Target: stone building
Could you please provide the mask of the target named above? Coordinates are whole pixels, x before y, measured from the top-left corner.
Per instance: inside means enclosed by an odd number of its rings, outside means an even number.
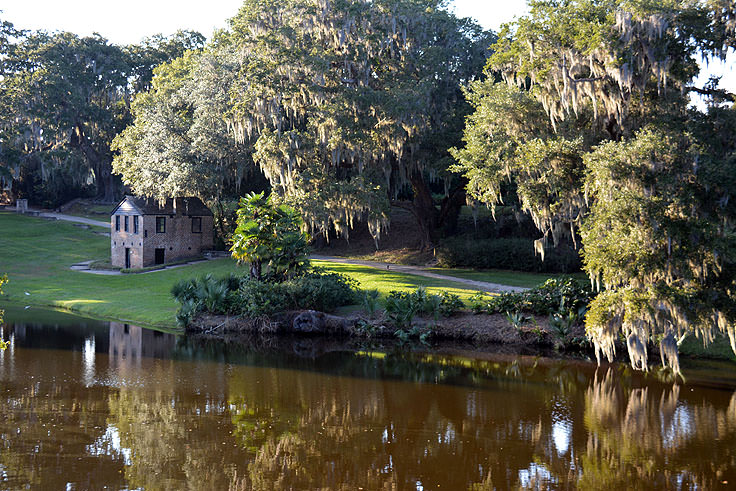
[[[126,196],[111,212],[111,261],[113,266],[124,268],[141,268],[198,256],[204,251],[213,249],[213,214],[199,198],[184,198],[168,199],[162,207],[156,200]]]

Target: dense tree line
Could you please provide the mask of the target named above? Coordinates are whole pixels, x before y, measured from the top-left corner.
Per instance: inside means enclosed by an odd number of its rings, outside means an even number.
[[[119,180],[113,175],[111,141],[131,122],[130,103],[135,93],[150,87],[153,68],[162,62],[181,56],[184,52],[202,47],[204,38],[196,32],[181,31],[169,37],[158,35],[144,40],[138,45],[120,46],[112,44],[100,35],[81,37],[71,33],[18,30],[7,21],[1,21],[0,38],[0,184],[15,197],[26,197],[41,205],[54,206],[85,192],[108,202],[120,197],[122,189]]]
[[[195,195],[211,203],[222,218],[245,191],[271,188],[274,201],[298,209],[311,233],[347,235],[357,220],[366,220],[376,241],[388,225],[390,205],[407,207],[417,219],[425,248],[435,244],[442,231],[452,230],[462,204],[511,205],[530,216],[540,233],[534,247],[543,260],[549,247],[565,239],[581,247],[585,268],[598,291],[585,320],[598,352],[611,359],[617,337],[624,332],[634,366],[646,367],[646,342],[659,342],[663,357],[677,367],[677,342],[692,331],[709,341],[717,330],[727,333],[736,352],[736,251],[734,241],[736,174],[736,97],[712,80],[702,87],[694,85],[702,57],[723,59],[736,45],[736,4],[731,0],[530,0],[530,13],[503,28],[497,36],[449,13],[443,0],[246,0],[238,13],[207,43],[196,33],[181,32],[169,38],[155,37],[134,46],[114,46],[100,36],[18,31],[6,21],[0,25],[0,179],[12,183],[18,193],[55,195],[71,186],[94,185],[99,197],[112,198],[116,190],[114,172],[136,194],[160,198]],[[705,97],[705,111],[690,105],[691,93]]]

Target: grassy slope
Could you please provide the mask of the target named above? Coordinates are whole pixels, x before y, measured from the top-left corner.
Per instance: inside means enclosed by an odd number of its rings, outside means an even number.
[[[220,259],[167,270],[144,274],[113,276],[94,275],[70,270],[69,266],[77,262],[109,258],[109,238],[95,233],[93,229],[83,229],[70,223],[19,216],[12,213],[0,213],[0,272],[7,272],[11,281],[5,286],[5,299],[27,305],[53,305],[96,317],[119,319],[145,324],[166,327],[174,326],[174,316],[177,306],[169,294],[171,286],[179,280],[209,273],[219,276],[239,269],[231,259]],[[320,266],[350,275],[360,281],[362,288],[375,288],[385,295],[389,290],[412,289],[421,285],[432,291],[449,290],[466,298],[475,292],[468,287],[451,281],[437,281],[417,276],[385,272],[366,267],[324,262],[320,262]]]

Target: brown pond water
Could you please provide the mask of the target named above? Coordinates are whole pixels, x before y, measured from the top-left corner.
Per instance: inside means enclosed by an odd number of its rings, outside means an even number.
[[[203,342],[116,323],[99,322],[36,309],[9,309],[3,334],[12,346],[0,355],[0,489],[413,489],[506,489],[519,487],[601,489],[704,489],[736,487],[736,399],[733,365],[714,365],[686,371],[687,384],[674,385],[666,373],[633,374],[624,364],[598,368],[589,362],[495,354],[430,354],[411,347],[366,348],[360,351],[316,350],[299,342],[261,340],[257,347],[216,342]]]

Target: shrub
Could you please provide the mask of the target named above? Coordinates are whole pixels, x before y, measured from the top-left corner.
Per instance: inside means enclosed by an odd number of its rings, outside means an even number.
[[[358,299],[358,285],[357,281],[339,273],[327,272],[319,267],[302,276],[295,278],[284,283],[291,291],[298,309],[299,308],[311,309],[330,312],[341,306],[357,303]]]
[[[489,303],[491,299],[486,292],[478,291],[469,298],[471,309],[475,314],[478,314],[489,311]]]
[[[198,309],[213,313],[223,313],[229,311],[228,293],[239,286],[239,279],[231,275],[227,277],[218,279],[209,274],[202,277],[179,281],[172,286],[171,293],[174,298],[183,306],[186,302],[192,302],[198,305]]]
[[[370,317],[374,317],[378,307],[379,294],[378,290],[372,289],[363,292],[362,304],[363,308]]]
[[[414,316],[420,313],[430,315],[437,321],[440,315],[448,317],[460,311],[464,306],[459,296],[445,292],[440,295],[429,295],[424,287],[420,287],[414,292],[391,291],[386,299],[386,312],[390,321],[399,329],[410,326]]]
[[[487,313],[497,313],[521,311],[525,311],[541,315],[548,315],[556,313],[567,314],[572,311],[576,313],[583,311],[594,296],[590,288],[572,278],[571,277],[549,279],[543,284],[533,289],[520,293],[505,293],[492,298],[487,303],[485,307]]]
[[[211,313],[223,313],[226,309],[226,301],[228,290],[228,284],[226,280],[217,280],[208,275],[197,286],[196,294],[206,310]]]
[[[582,264],[578,252],[569,246],[563,245],[557,248],[546,251],[545,260],[541,260],[534,252],[533,239],[525,238],[509,238],[479,239],[461,236],[444,240],[437,249],[438,265],[442,267],[466,267],[480,269],[502,269],[531,272],[556,273],[571,273],[581,271]]]
[[[385,309],[389,320],[397,329],[402,329],[411,325],[414,317],[419,311],[419,305],[411,294],[405,294],[405,292],[393,292],[386,298]]]
[[[217,314],[233,312],[238,301],[237,294],[241,280],[238,276],[231,274],[223,278],[215,278],[210,274],[204,276],[180,281],[174,284],[171,289],[171,294],[180,305],[179,309],[176,315],[177,323],[183,327],[187,327],[195,315],[201,311]]]
[[[440,313],[445,317],[450,317],[457,314],[464,308],[464,304],[458,295],[443,291],[440,296],[441,296]]]
[[[176,319],[179,326],[185,328],[191,323],[191,321],[198,311],[199,311],[200,305],[196,300],[191,299],[187,299],[182,302],[178,311],[177,310]]]
[[[286,289],[283,284],[260,281],[253,279],[244,279],[241,284],[238,294],[238,298],[236,308],[238,312],[248,317],[255,318],[265,315],[269,315],[282,311],[291,310],[293,303]]]
[[[237,307],[238,311],[250,317],[257,317],[283,311],[301,309],[310,309],[330,312],[341,306],[353,304],[357,302],[357,282],[343,274],[329,272],[316,268],[311,272],[283,282],[269,282],[250,279],[242,280],[238,294]]]

